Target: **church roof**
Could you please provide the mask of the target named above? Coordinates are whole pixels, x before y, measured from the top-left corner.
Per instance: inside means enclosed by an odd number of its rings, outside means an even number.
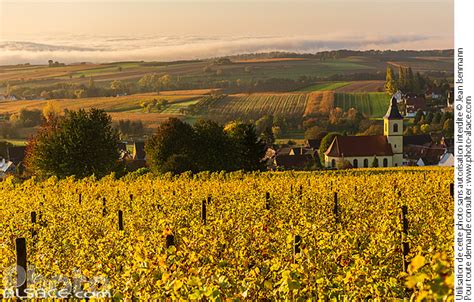
[[[327,156],[334,157],[344,157],[379,156],[393,156],[393,152],[391,146],[388,142],[387,137],[382,135],[377,135],[373,136],[336,136],[328,149],[325,153]]]
[[[397,100],[395,97],[392,97],[390,106],[389,107],[387,112],[384,117],[386,119],[392,120],[397,119],[403,119],[403,117],[400,113],[398,109]]]

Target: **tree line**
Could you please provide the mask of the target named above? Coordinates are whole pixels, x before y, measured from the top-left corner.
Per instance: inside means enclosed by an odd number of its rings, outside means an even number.
[[[391,66],[388,64],[386,71],[386,82],[384,87],[386,92],[390,95],[394,94],[399,90],[404,93],[424,94],[428,89],[437,89],[445,98],[450,88],[450,83],[445,79],[440,81],[431,79],[428,75],[423,75],[419,72],[414,72],[411,67],[405,67],[401,65],[398,66],[398,73],[395,73]]]
[[[233,171],[237,170],[252,171],[261,171],[265,169],[265,163],[261,161],[266,151],[266,145],[259,137],[253,124],[235,121],[224,126],[209,120],[201,120],[192,125],[175,118],[171,118],[160,125],[152,137],[145,142],[145,149],[147,162],[151,170],[156,173],[173,173],[209,171]],[[52,115],[41,127],[37,134],[28,142],[25,161],[28,173],[46,177],[55,176],[62,178],[69,176],[74,176],[80,178],[92,175],[102,177],[114,171],[120,175],[124,173],[124,163],[119,161],[119,131],[113,127],[111,117],[103,111],[97,109],[76,111],[67,111],[59,115]]]

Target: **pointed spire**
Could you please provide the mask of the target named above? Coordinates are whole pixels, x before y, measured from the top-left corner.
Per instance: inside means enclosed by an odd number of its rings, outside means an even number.
[[[385,119],[394,120],[398,120],[403,119],[403,117],[400,113],[398,109],[397,100],[395,97],[392,97],[390,106],[389,107],[387,112],[384,117]]]

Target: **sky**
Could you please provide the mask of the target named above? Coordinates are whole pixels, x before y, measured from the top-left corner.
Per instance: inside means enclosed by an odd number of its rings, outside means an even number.
[[[334,49],[439,49],[454,48],[453,15],[454,5],[453,0],[420,0],[416,1],[400,0],[248,0],[123,0],[119,1],[105,0],[0,0],[0,63],[11,62],[41,62],[50,56],[67,62],[81,60],[101,62],[119,60],[165,60],[201,58],[235,54],[242,52],[281,51],[311,52]]]

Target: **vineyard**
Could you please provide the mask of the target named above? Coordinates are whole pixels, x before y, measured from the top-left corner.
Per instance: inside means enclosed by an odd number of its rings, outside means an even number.
[[[351,108],[355,108],[360,112],[370,117],[382,117],[386,112],[389,102],[390,98],[387,94],[382,92],[374,93],[340,93],[336,92],[334,95],[334,107],[339,107],[346,111]]]
[[[170,176],[130,175],[119,180],[108,177],[101,180],[87,179],[78,181],[50,179],[44,182],[26,181],[18,184],[9,179],[1,183],[0,206],[0,271],[4,289],[12,288],[15,281],[15,239],[19,246],[25,237],[29,271],[35,270],[29,278],[28,289],[61,288],[78,274],[82,276],[81,281],[73,287],[74,291],[109,290],[112,297],[119,298],[174,300],[276,300],[337,299],[341,300],[370,299],[387,300],[412,296],[419,299],[440,300],[453,297],[453,203],[450,190],[454,170],[437,168],[406,168],[310,173],[264,173],[258,174],[230,173]],[[405,253],[407,262],[402,261]]]
[[[200,113],[211,117],[218,116],[226,116],[232,119],[257,119],[264,115],[280,115],[284,116],[288,119],[298,119],[302,118],[306,105],[308,94],[304,93],[258,93],[254,94],[236,94],[223,97],[214,98],[210,97],[199,103]]]

